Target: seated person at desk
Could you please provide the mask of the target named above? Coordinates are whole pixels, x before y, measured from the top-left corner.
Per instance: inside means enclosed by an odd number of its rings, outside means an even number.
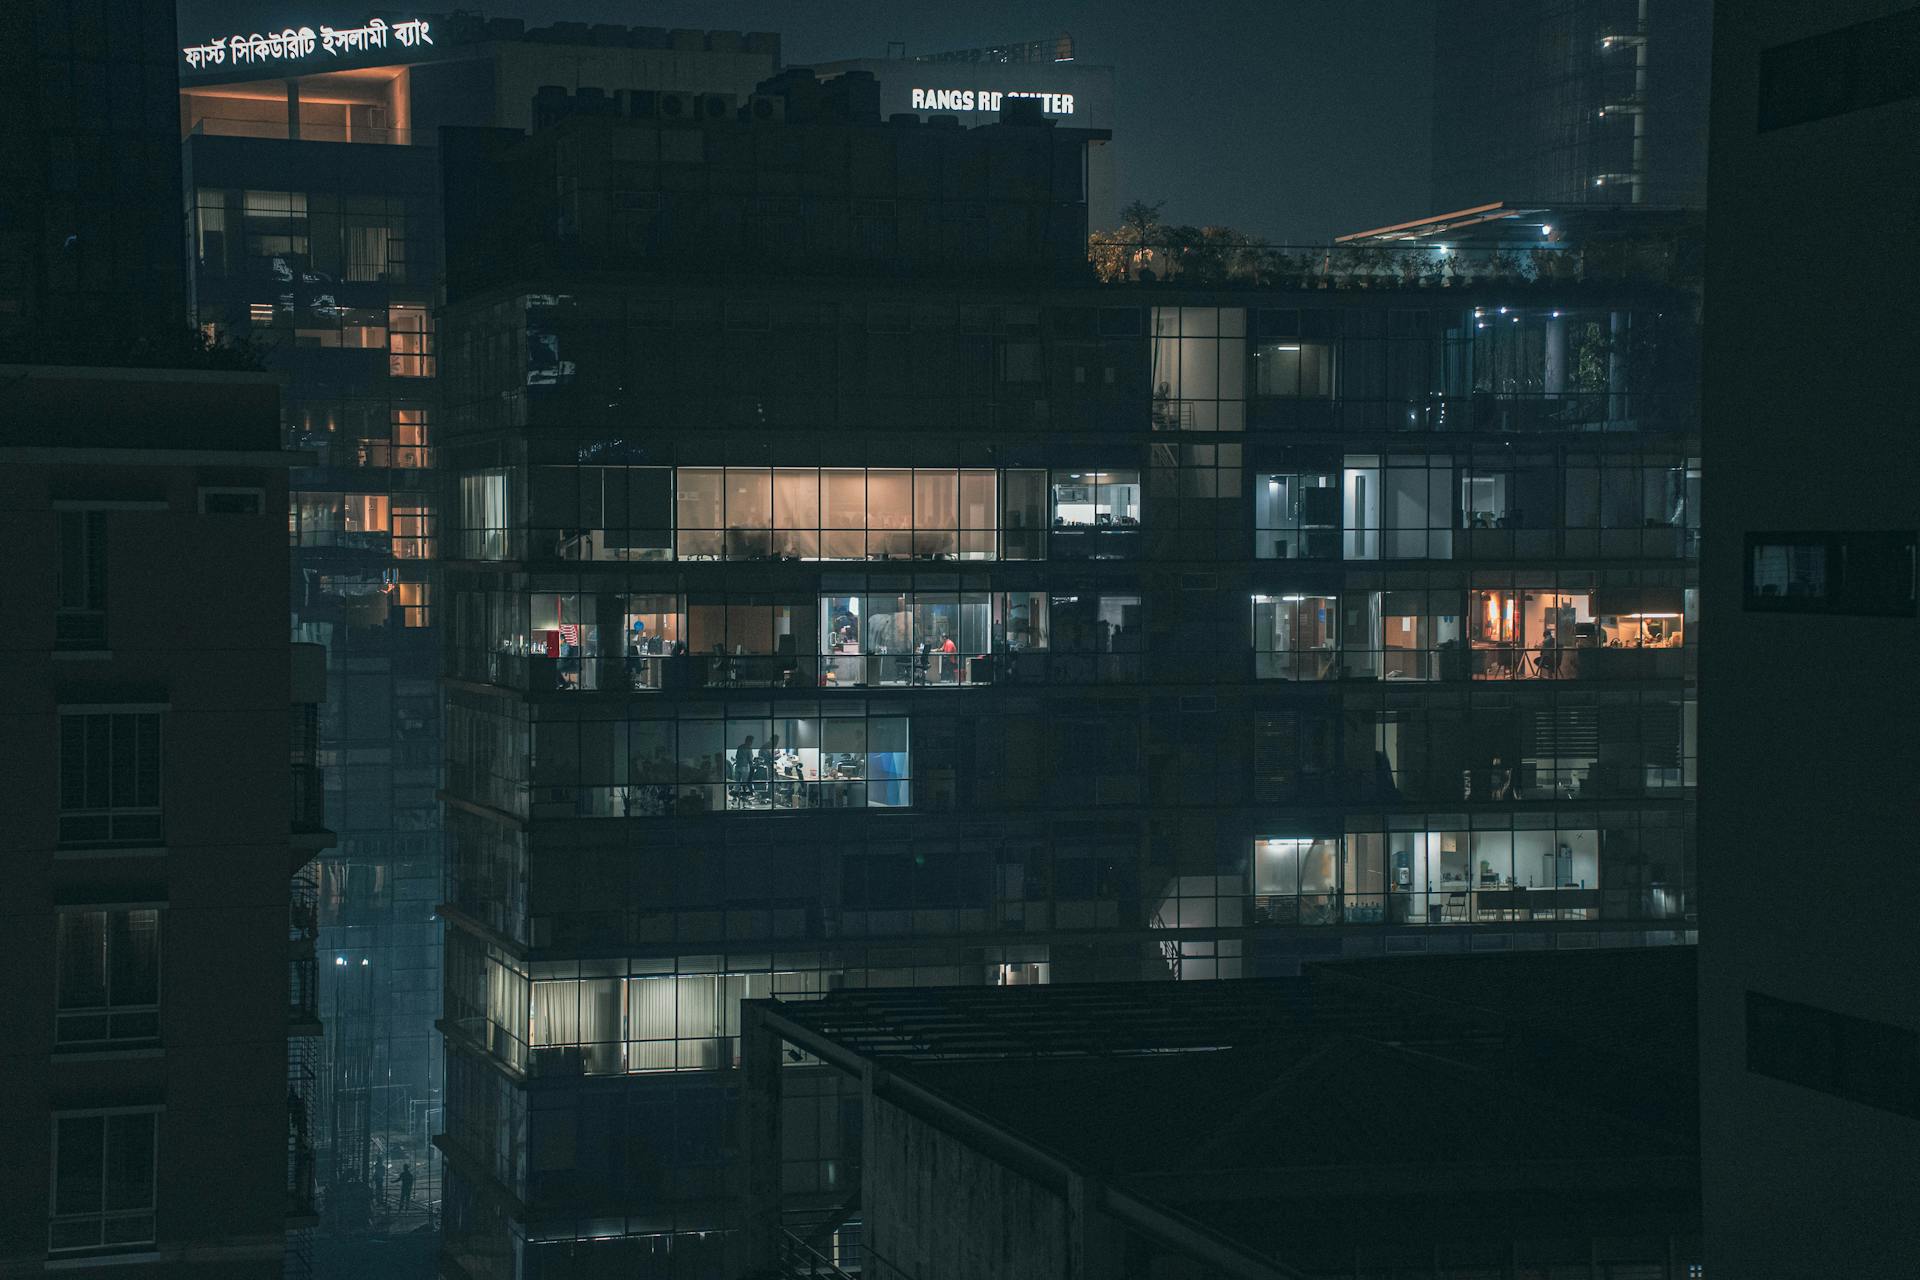
[[[1560,661],[1560,649],[1558,637],[1554,629],[1549,627],[1545,631],[1537,649],[1534,664],[1537,672],[1541,677],[1550,678],[1558,676]]]

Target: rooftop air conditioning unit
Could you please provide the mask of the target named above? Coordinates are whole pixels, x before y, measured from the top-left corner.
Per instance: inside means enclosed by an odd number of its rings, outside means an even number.
[[[778,124],[785,120],[786,100],[781,97],[765,95],[752,95],[739,113],[742,118],[752,123]]]
[[[730,94],[703,93],[692,95],[695,116],[700,119],[725,119],[733,117],[736,111],[737,97]]]
[[[695,118],[694,94],[680,92],[661,92],[657,94],[656,107],[658,118],[665,120],[691,120]]]

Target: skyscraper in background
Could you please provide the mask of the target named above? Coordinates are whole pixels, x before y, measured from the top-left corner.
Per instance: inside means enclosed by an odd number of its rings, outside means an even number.
[[[1439,0],[1435,43],[1432,212],[1457,210],[1494,201],[1558,204],[1600,203],[1697,206],[1704,201],[1708,72],[1711,36],[1711,0]]]

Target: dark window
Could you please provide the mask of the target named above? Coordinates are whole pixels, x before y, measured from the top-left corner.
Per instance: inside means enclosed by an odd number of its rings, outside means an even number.
[[[155,1040],[159,1033],[159,912],[155,909],[62,911],[58,918],[56,1043],[68,1046]]]
[[[201,513],[212,515],[261,515],[264,510],[264,493],[261,489],[227,488],[202,488],[199,495]]]
[[[1746,540],[1745,603],[1748,610],[1866,616],[1912,617],[1916,612],[1916,535],[1912,532],[1830,533],[1750,533]]]
[[[51,1212],[48,1251],[55,1254],[126,1249],[154,1243],[156,1113],[152,1111],[61,1114],[54,1118]]]
[[[1920,95],[1920,8],[1912,8],[1881,18],[1765,50],[1761,53],[1758,128],[1762,132],[1828,118]]]
[[[57,513],[59,540],[57,574],[58,605],[56,617],[56,647],[63,649],[90,649],[103,647],[106,639],[106,566],[105,562],[106,512],[101,510],[70,510]]]
[[[68,712],[61,716],[59,839],[64,846],[154,842],[162,837],[160,766],[161,735],[160,712],[156,711]]]
[[[1747,1069],[1752,1072],[1826,1093],[1860,1104],[1920,1119],[1920,1032],[1748,991],[1746,1011]]]

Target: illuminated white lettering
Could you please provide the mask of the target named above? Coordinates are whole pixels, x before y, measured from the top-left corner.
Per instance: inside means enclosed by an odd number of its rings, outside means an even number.
[[[303,59],[320,50],[331,56],[386,49],[389,36],[405,48],[433,44],[428,20],[412,19],[390,25],[382,18],[372,17],[361,27],[337,29],[322,24],[317,34],[313,27],[290,27],[276,33],[233,34],[203,44],[183,47],[181,53],[193,71],[224,64],[230,52],[235,63]]]
[[[1030,98],[1039,100],[1043,115],[1072,116],[1076,109],[1074,95],[1068,94],[1021,90],[1000,91],[982,87],[968,90],[916,88],[910,90],[911,109],[930,111],[965,111],[1000,112],[1007,98]],[[394,30],[396,38],[400,38],[397,26]]]

